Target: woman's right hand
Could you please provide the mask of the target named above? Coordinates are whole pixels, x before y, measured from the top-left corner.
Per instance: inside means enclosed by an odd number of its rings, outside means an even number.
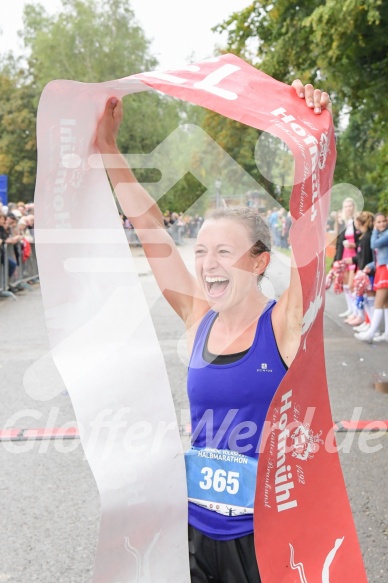
[[[123,117],[123,112],[122,101],[112,96],[106,103],[104,111],[101,118],[99,120],[96,131],[95,144],[102,154],[117,148],[116,140]]]

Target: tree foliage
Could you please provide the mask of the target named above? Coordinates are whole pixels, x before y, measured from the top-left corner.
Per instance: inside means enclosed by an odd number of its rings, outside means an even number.
[[[143,70],[153,70],[158,62],[149,52],[149,43],[136,21],[134,13],[126,0],[113,0],[108,3],[98,0],[62,0],[64,11],[53,17],[48,17],[40,5],[27,5],[24,14],[24,43],[31,53],[28,60],[30,75],[34,84],[39,91],[52,79],[72,79],[85,82],[100,82],[125,77]],[[130,95],[124,99],[124,119],[119,136],[119,146],[124,153],[149,153],[179,122],[179,111],[176,101],[162,97],[153,92]],[[144,173],[139,172],[139,179],[143,177]]]
[[[156,68],[157,60],[150,52],[150,44],[138,22],[128,0],[112,0],[108,3],[103,0],[62,0],[62,10],[57,14],[49,16],[41,4],[31,3],[25,6],[23,22],[24,27],[20,34],[25,45],[25,57],[18,62],[10,55],[0,67],[0,126],[1,130],[0,147],[0,173],[9,174],[10,199],[31,199],[33,195],[36,167],[35,120],[40,94],[46,84],[53,79],[68,79],[86,82],[100,82],[125,77],[139,72]],[[125,114],[119,137],[119,145],[123,153],[149,153],[183,121],[197,115],[192,106],[153,92],[143,92],[129,96],[124,99]],[[176,208],[179,197],[174,193],[174,210],[183,210],[184,201]],[[191,187],[183,181],[177,191],[183,192]],[[140,180],[146,178],[146,171],[139,170],[137,174]]]
[[[0,165],[0,174],[5,174],[9,176],[9,199],[14,201],[21,200],[31,200],[33,195],[36,169],[35,104],[35,93],[31,85],[23,82],[23,71],[19,70],[15,61],[9,56],[0,66]]]
[[[234,14],[215,29],[228,33],[227,51],[237,53],[275,78],[288,82],[297,77],[323,87],[329,91],[334,102],[335,121],[338,125],[338,161],[334,181],[352,183],[363,192],[368,210],[388,209],[388,132],[385,112],[388,89],[387,61],[388,57],[388,2],[384,0],[276,0],[255,0],[243,11]],[[157,61],[150,52],[149,42],[138,23],[128,0],[62,0],[62,11],[52,16],[38,3],[32,2],[25,7],[23,29],[20,33],[25,45],[25,56],[17,61],[11,54],[0,59],[0,173],[9,174],[10,199],[32,199],[36,172],[35,116],[40,94],[45,84],[53,79],[72,79],[85,82],[101,82],[156,68]],[[257,167],[254,154],[260,132],[207,111],[204,122],[198,108],[152,92],[144,92],[124,98],[125,117],[120,135],[120,148],[127,153],[149,153],[182,122],[198,123],[249,173],[284,205],[288,196],[286,183],[287,159],[275,167],[270,164],[279,145],[269,140]],[[189,172],[161,201],[164,207],[180,211],[203,193],[201,185]],[[138,169],[139,180],[149,179],[150,173]],[[204,153],[199,163],[206,170],[208,162]],[[233,176],[223,187],[233,191]],[[179,158],[178,148],[172,156]]]
[[[347,128],[339,131],[338,163],[335,178],[336,182],[349,182],[360,188],[367,197],[366,206],[372,210],[385,205],[388,198],[386,99],[388,91],[388,3],[384,0],[348,0],[341,2],[334,0],[276,0],[253,1],[246,9],[233,15],[215,29],[228,32],[228,51],[234,52],[251,61],[262,70],[277,79],[288,82],[297,77],[306,82],[311,82],[328,90],[334,102],[335,122],[339,122],[341,114],[346,110],[350,114]]]
[[[283,205],[287,206],[290,194],[289,181],[287,184],[287,155],[284,156],[284,144],[278,139],[256,129],[210,111],[207,111],[203,125],[206,132],[249,174],[262,186],[264,190]],[[224,195],[241,193],[233,191],[239,188],[234,179],[233,175],[228,175],[224,189],[229,187],[230,192],[226,191]],[[265,138],[265,147],[258,149],[260,143],[264,144]]]

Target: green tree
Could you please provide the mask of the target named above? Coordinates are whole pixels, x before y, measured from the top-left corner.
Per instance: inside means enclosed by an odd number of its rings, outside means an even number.
[[[254,2],[240,13],[236,13],[215,28],[219,31],[228,31],[228,49],[254,61],[263,71],[280,80],[290,82],[297,75],[306,81],[328,81],[331,90],[351,107],[357,106],[365,99],[374,111],[385,108],[381,90],[388,85],[386,74],[388,59],[388,4],[382,0],[349,0],[340,3],[335,0],[276,0],[262,0]]]
[[[108,4],[102,0],[62,0],[63,9],[55,15],[48,15],[43,6],[35,3],[27,4],[24,11],[24,27],[20,34],[24,42],[25,56],[18,62],[11,56],[4,60],[4,66],[0,70],[1,77],[0,118],[1,140],[0,171],[9,174],[10,192],[11,198],[32,198],[36,171],[35,118],[40,94],[46,84],[53,79],[68,79],[86,82],[100,82],[124,77],[141,71],[154,69],[158,62],[150,53],[149,42],[138,23],[128,0],[111,0]],[[125,115],[119,138],[119,146],[124,153],[149,153],[182,122],[197,116],[193,107],[168,97],[150,91],[131,95],[124,99]],[[158,173],[141,170],[135,170],[139,180],[157,179]],[[184,193],[191,185],[182,183],[179,188]],[[11,73],[15,69],[19,74]]]
[[[0,65],[0,174],[6,174],[9,178],[9,201],[15,201],[22,200],[27,201],[32,200],[35,184],[36,162],[35,113],[35,92],[31,84],[25,82],[23,71],[19,69],[16,61],[9,55]]]
[[[290,182],[286,180],[290,172],[288,167],[289,158],[285,149],[285,145],[278,139],[256,129],[209,111],[205,117],[203,126],[205,130],[224,150],[274,198],[278,200],[282,205],[287,206],[290,193]],[[239,188],[234,179],[234,175],[228,175],[229,192],[225,194],[232,194],[234,190]],[[265,147],[261,148],[259,153],[257,149],[265,138]]]
[[[372,117],[365,118],[365,111],[362,109],[353,111],[346,129],[339,135],[337,145],[339,153],[336,171],[336,177],[341,177],[343,182],[349,182],[355,185],[362,191],[365,201],[365,208],[373,212],[379,210],[388,212],[388,152],[387,129],[386,124],[378,122]]]
[[[386,182],[386,156],[387,132],[385,114],[388,89],[388,2],[381,0],[349,0],[345,2],[313,0],[260,0],[253,3],[215,28],[219,31],[226,31],[228,35],[227,50],[238,54],[251,61],[262,70],[277,79],[288,82],[297,77],[303,80],[324,86],[330,93],[334,102],[334,113],[336,122],[345,109],[350,113],[350,124],[339,136],[338,162],[335,178],[336,182],[350,182],[360,188],[367,196],[366,206],[374,209],[384,204],[388,197]]]
[[[48,16],[41,5],[30,4],[26,6],[24,14],[24,28],[23,39],[29,54],[28,61],[29,74],[39,92],[43,89],[44,85],[53,79],[70,79],[85,82],[102,82],[112,79],[122,78],[146,70],[153,70],[158,62],[149,52],[149,42],[137,22],[134,13],[127,0],[113,0],[107,3],[102,0],[62,0],[63,9],[58,15]],[[120,137],[120,146],[124,152],[150,152],[179,122],[179,109],[176,101],[160,96],[153,92],[132,95],[124,100],[125,114]]]

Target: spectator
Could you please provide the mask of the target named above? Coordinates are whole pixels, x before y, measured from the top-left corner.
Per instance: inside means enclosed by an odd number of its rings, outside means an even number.
[[[12,220],[16,222],[15,218],[11,219],[8,214],[6,219],[5,215],[0,215],[0,226],[1,262],[2,266],[4,263],[4,244],[7,244],[7,246],[17,245],[21,240],[20,235],[12,234],[10,225],[12,224]],[[17,262],[16,260],[8,256],[8,277],[11,279],[17,267]]]
[[[168,210],[164,212],[163,215],[164,226],[167,228],[169,228],[171,224],[171,222],[170,211]]]
[[[27,217],[22,217],[18,222],[18,226],[19,234],[30,243],[30,244],[34,242],[34,240],[33,231],[32,234],[29,226],[29,222],[27,221]]]
[[[196,238],[198,234],[200,228],[203,222],[203,218],[197,214],[190,220],[189,225],[189,237],[192,238]]]
[[[269,215],[268,222],[272,236],[273,242],[275,247],[280,247],[280,231],[279,226],[278,209],[277,207],[273,207],[272,213]]]
[[[182,219],[177,212],[171,213],[169,230],[171,235],[173,239],[176,244],[182,244],[183,240],[183,234],[184,224]]]
[[[28,214],[33,214],[34,212],[34,203],[27,203],[25,206],[27,215]]]
[[[364,210],[355,220],[355,225],[361,234],[359,238],[355,256],[344,260],[348,264],[354,264],[356,267],[356,272],[362,271],[366,265],[373,261],[373,255],[371,247],[371,238],[374,218],[372,213]],[[369,319],[371,317],[373,309],[374,297],[374,292],[370,291],[366,293],[364,298],[355,297],[355,308],[358,314],[350,316],[345,322],[351,326],[358,327],[364,324],[364,307]],[[364,325],[360,331],[365,331],[366,326]],[[370,276],[372,281],[373,286],[373,276]]]
[[[10,212],[16,220],[17,221],[21,219],[23,215],[22,214],[17,208],[13,208],[11,212]]]
[[[356,250],[358,243],[361,232],[355,227],[354,220],[356,216],[356,206],[354,200],[349,197],[343,200],[341,214],[338,216],[337,231],[336,253],[333,262],[338,261],[356,256]],[[348,317],[356,313],[355,311],[351,293],[353,283],[353,279],[355,271],[355,265],[352,263],[346,265],[346,270],[344,276],[344,281],[343,290],[347,305],[347,310],[339,315],[341,317]]]
[[[371,239],[371,246],[376,259],[365,267],[364,271],[369,274],[374,268],[375,274],[373,289],[376,293],[375,300],[375,306],[370,327],[366,332],[360,332],[355,334],[356,338],[365,342],[380,341],[388,341],[388,224],[386,216],[382,213],[375,214],[374,227]],[[385,323],[385,332],[375,339],[375,334],[378,330],[383,318]]]
[[[21,214],[21,216],[26,216],[28,214],[26,208],[25,203],[23,202],[18,202],[17,205],[17,209]]]
[[[281,248],[286,249],[288,249],[290,244],[289,241],[289,232],[292,224],[291,213],[289,212],[285,213],[285,209],[281,209]]]
[[[335,229],[337,216],[337,212],[335,211],[331,211],[327,219],[326,227],[326,231],[334,231]]]

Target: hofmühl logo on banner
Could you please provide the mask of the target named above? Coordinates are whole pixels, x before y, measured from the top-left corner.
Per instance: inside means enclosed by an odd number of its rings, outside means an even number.
[[[301,423],[291,435],[291,440],[293,441],[292,448],[292,456],[301,460],[305,460],[313,458],[315,453],[319,450],[319,444],[323,443],[323,439],[320,439],[321,431],[315,436],[308,423],[304,424]]]
[[[278,512],[284,511],[297,506],[297,500],[290,500],[291,495],[291,491],[294,487],[294,483],[292,480],[292,475],[291,466],[286,464],[286,447],[287,437],[291,434],[287,428],[288,422],[288,411],[291,407],[292,389],[282,396],[280,412],[281,416],[278,425],[280,432],[278,437],[276,470],[275,477],[275,489],[277,508]]]

